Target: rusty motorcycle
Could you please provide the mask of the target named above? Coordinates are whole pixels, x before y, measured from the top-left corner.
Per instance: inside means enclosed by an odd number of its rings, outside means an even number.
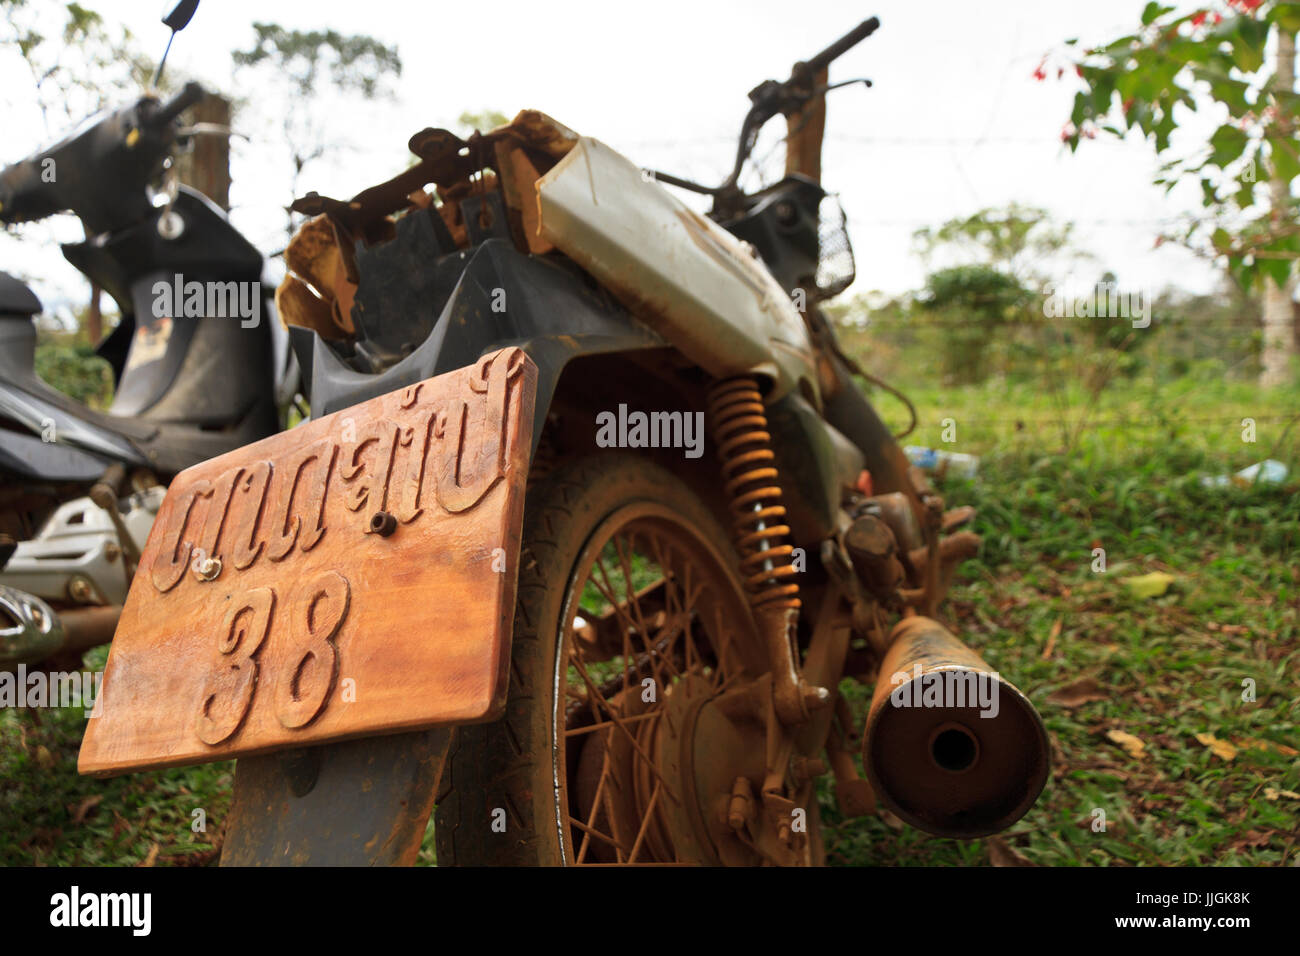
[[[819,180],[829,64],[879,27],[872,17],[779,80],[754,88],[731,175],[717,188],[643,169],[606,145],[534,110],[468,139],[430,128],[410,138],[414,166],[344,201],[309,193],[294,208],[310,217],[285,253],[290,273],[276,295],[310,392],[312,421],[191,469],[174,481],[149,539],[109,657],[100,715],[90,718],[80,768],[95,775],[237,757],[235,792],[222,847],[224,865],[413,863],[432,813],[439,864],[815,865],[824,862],[816,785],[828,773],[844,817],[888,809],[909,824],[945,837],[970,838],[1003,830],[1031,808],[1048,777],[1049,740],[1031,703],[937,620],[956,566],[979,551],[970,508],[948,509],[872,407],[820,306],[854,277],[843,213]],[[787,121],[786,175],[773,185],[745,193],[739,177],[765,123]],[[846,678],[876,686],[862,727],[839,688]],[[694,213],[670,188],[711,196],[709,215]],[[688,455],[681,448],[689,422],[702,422],[709,437]],[[624,423],[598,442],[599,420]]]

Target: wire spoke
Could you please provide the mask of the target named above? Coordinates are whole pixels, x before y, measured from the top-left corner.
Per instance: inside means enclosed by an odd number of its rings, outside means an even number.
[[[719,589],[714,565],[683,545],[691,537],[664,533],[657,525],[622,524],[604,542],[593,542],[589,567],[577,594],[598,595],[603,606],[578,638],[574,619],[566,634],[568,669],[562,672],[565,696],[581,703],[570,707],[559,745],[577,747],[561,766],[578,766],[571,755],[591,745],[604,747],[594,793],[568,814],[577,848],[575,861],[583,865],[605,865],[613,854],[621,864],[652,865],[682,861],[664,799],[681,806],[684,797],[657,764],[662,735],[677,735],[674,710],[699,695],[711,697],[741,681],[746,670],[735,641],[744,631],[727,625],[725,609],[730,606]],[[668,696],[646,700],[637,684],[650,676]],[[608,656],[618,644],[613,627],[621,630],[621,658]]]
[[[605,711],[618,730],[623,734],[654,776],[662,782],[663,778],[653,760],[649,757],[631,732],[624,724],[616,711],[591,682],[584,667],[576,667],[587,686],[589,695],[594,704],[598,703]],[[665,782],[665,790],[673,800],[680,804],[680,799]],[[575,660],[574,656],[570,654],[570,660]]]

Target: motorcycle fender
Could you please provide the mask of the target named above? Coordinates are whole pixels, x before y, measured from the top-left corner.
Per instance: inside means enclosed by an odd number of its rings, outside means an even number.
[[[538,368],[537,397],[530,449],[536,451],[557,384],[568,362],[581,356],[631,352],[664,347],[668,343],[605,295],[593,291],[573,270],[518,252],[508,240],[491,239],[475,248],[441,311],[427,320],[432,329],[407,357],[377,375],[361,372],[344,362],[327,342],[311,331],[295,328],[293,342],[311,392],[313,414],[326,414],[476,361],[484,354],[510,345],[522,349]],[[423,301],[416,299],[401,305],[401,320],[418,324]]]

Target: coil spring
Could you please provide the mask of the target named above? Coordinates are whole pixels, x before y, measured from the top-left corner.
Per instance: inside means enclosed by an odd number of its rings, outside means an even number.
[[[788,579],[798,572],[790,563],[794,548],[785,541],[791,530],[784,522],[787,510],[780,502],[782,494],[762,398],[754,376],[740,376],[718,382],[708,393],[710,421],[723,471],[725,490],[730,502],[733,530],[741,557],[740,567],[752,606],[756,608],[800,608],[799,585]]]

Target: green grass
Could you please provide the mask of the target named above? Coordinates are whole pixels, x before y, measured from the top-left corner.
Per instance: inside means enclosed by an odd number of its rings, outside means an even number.
[[[1062,455],[1061,408],[1030,387],[991,384],[955,391],[913,394],[922,422],[907,442],[982,455],[980,474],[974,482],[947,482],[942,489],[950,504],[969,503],[980,508],[975,528],[985,538],[982,560],[964,566],[944,608],[944,619],[996,670],[1019,686],[1040,710],[1052,738],[1054,767],[1038,805],[1000,838],[1032,863],[1043,865],[1279,865],[1300,861],[1300,801],[1270,791],[1300,792],[1297,696],[1300,683],[1300,509],[1297,428],[1283,434],[1300,408],[1294,389],[1262,397],[1252,384],[1203,381],[1135,387],[1105,395],[1090,414],[1095,423]],[[828,787],[821,788],[830,862],[853,864],[970,865],[989,861],[985,842],[937,839],[883,818],[841,820]],[[1269,455],[1291,468],[1286,487],[1213,490],[1200,486],[1199,475],[1235,471]],[[1122,579],[1157,569],[1175,576],[1167,594],[1147,601],[1131,597]],[[1070,708],[1049,700],[1055,690],[1090,677],[1105,698]],[[1106,737],[1110,730],[1134,735],[1145,743],[1144,757],[1135,758]],[[1237,747],[1230,760],[1214,754],[1196,736],[1209,735]],[[864,713],[871,691],[845,682],[857,714]],[[1065,405],[1065,418],[1081,418],[1084,398],[1076,391]],[[941,442],[942,418],[955,419],[958,442]],[[1240,440],[1245,416],[1257,421],[1256,443]],[[1106,549],[1106,573],[1092,571],[1095,547]],[[1096,809],[1105,811],[1106,832],[1092,830]],[[1242,700],[1245,679],[1254,681],[1256,700]]]
[[[0,865],[134,865],[148,860],[157,865],[205,865],[217,858],[221,823],[229,806],[234,767],[230,762],[159,773],[134,774],[101,781],[77,775],[76,760],[85,721],[82,707],[49,709],[0,709]],[[102,668],[107,649],[99,648],[86,654],[86,665],[92,669]],[[196,831],[195,809],[203,811],[204,830]]]
[[[1202,374],[1171,383],[1128,382],[1111,387],[1092,408],[1077,385],[1055,399],[1044,387],[990,383],[965,389],[911,389],[922,420],[907,442],[978,454],[982,464],[976,481],[942,483],[949,504],[975,504],[985,552],[962,568],[942,615],[996,670],[1019,686],[1040,709],[1053,740],[1054,766],[1044,797],[1001,838],[1031,862],[1044,865],[1291,864],[1300,859],[1300,802],[1269,791],[1300,791],[1297,691],[1300,686],[1300,426],[1284,431],[1300,406],[1296,389],[1262,395],[1251,385]],[[98,781],[77,777],[74,766],[84,721],[79,711],[0,712],[0,864],[209,864],[215,855],[234,777],[230,763]],[[841,820],[827,785],[820,789],[829,860],[834,864],[983,865],[989,860],[986,842],[938,839],[878,817]],[[1199,485],[1200,474],[1232,472],[1268,456],[1292,469],[1286,487],[1214,490]],[[1122,579],[1156,569],[1176,578],[1166,595],[1143,601],[1130,596]],[[1085,677],[1095,680],[1104,698],[1071,709],[1050,701],[1053,692]],[[1144,757],[1133,757],[1106,736],[1120,730],[1145,742]],[[1238,748],[1230,761],[1216,755],[1195,736],[1209,734]],[[846,681],[844,689],[861,715],[871,689]],[[1090,423],[1073,441],[1056,418],[1078,423],[1086,415]],[[1241,418],[1256,419],[1257,442],[1241,442]],[[882,398],[884,413],[895,424],[906,420],[900,406]],[[207,833],[191,831],[193,809],[206,809]],[[1093,548],[1105,548],[1107,571],[1092,572]],[[957,442],[942,442],[944,418],[955,420]],[[1242,680],[1255,681],[1256,701],[1242,701]],[[1094,809],[1106,812],[1106,832],[1091,829]],[[420,862],[434,862],[430,827]]]

